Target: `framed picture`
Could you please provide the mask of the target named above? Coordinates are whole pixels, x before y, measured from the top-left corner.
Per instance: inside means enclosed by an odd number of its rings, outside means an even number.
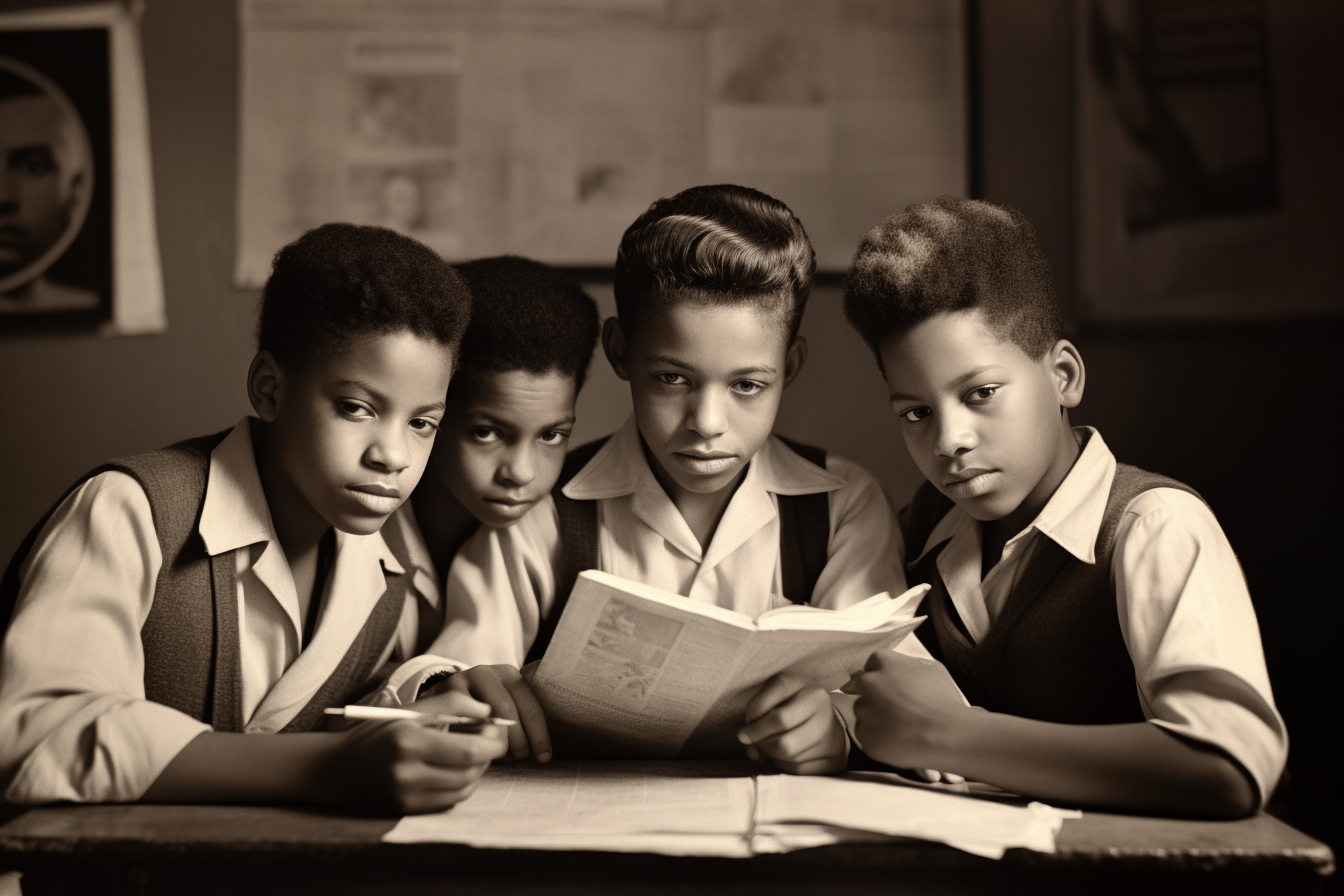
[[[1318,32],[1333,33],[1325,23],[1313,22],[1330,4],[1279,4],[1250,0],[1203,0],[1197,4],[1155,0],[1081,0],[1076,6],[1077,312],[1083,323],[1257,323],[1337,318],[1344,309],[1339,284],[1344,276],[1342,189],[1337,171],[1340,148],[1340,85],[1344,80],[1337,54],[1297,52]],[[1332,72],[1318,70],[1322,57]]]
[[[152,203],[143,80],[133,14],[120,2],[0,13],[0,332],[39,328],[90,329],[108,333],[145,332],[163,328],[163,302]]]

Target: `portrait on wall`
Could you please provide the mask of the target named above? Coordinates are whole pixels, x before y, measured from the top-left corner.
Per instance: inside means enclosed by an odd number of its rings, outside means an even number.
[[[94,326],[112,317],[111,143],[111,109],[108,68],[109,41],[106,29],[0,31],[0,222],[0,329],[40,321],[59,325]]]

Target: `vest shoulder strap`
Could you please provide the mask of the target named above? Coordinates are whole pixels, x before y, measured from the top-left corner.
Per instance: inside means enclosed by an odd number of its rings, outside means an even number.
[[[830,536],[829,491],[798,495],[777,495],[780,523],[781,583],[784,597],[794,604],[808,604],[828,558]],[[780,437],[791,450],[815,465],[826,469],[826,450]]]
[[[592,500],[576,500],[564,495],[562,490],[609,440],[608,436],[579,446],[568,454],[552,494],[557,511],[559,528],[559,560],[556,572],[556,586],[554,600],[549,614],[540,622],[537,636],[525,660],[531,662],[543,656],[580,572],[598,567],[598,525],[597,502]]]

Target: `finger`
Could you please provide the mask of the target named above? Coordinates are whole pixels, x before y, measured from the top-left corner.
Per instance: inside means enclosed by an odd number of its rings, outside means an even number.
[[[818,716],[811,716],[801,724],[779,734],[763,739],[755,744],[761,753],[771,761],[797,763],[823,757],[834,752],[833,747],[831,720]]]
[[[519,722],[519,713],[509,689],[500,679],[496,670],[479,668],[466,672],[466,679],[471,689],[472,696],[487,703],[494,715]],[[530,755],[529,738],[522,724],[508,727],[507,736],[510,756],[514,759],[524,759]],[[462,677],[461,673],[453,678]]]
[[[489,762],[504,755],[506,748],[504,739],[488,730],[477,733],[446,732],[422,729],[426,737],[415,744],[414,755],[425,764],[451,770],[457,768],[487,766]]]
[[[818,687],[814,690],[803,690],[788,697],[765,714],[744,726],[739,732],[738,739],[744,743],[759,743],[766,739],[794,729],[823,712],[831,712],[830,701]]]
[[[773,677],[766,681],[748,703],[745,708],[744,714],[747,722],[752,722],[770,712],[780,704],[792,697],[809,684],[804,680],[782,674]]]
[[[504,683],[513,701],[519,722],[529,744],[531,752],[538,762],[547,762],[551,757],[552,747],[544,711],[527,681],[520,675]]]
[[[482,718],[491,715],[491,706],[474,698],[465,690],[451,690],[418,699],[407,707],[426,714],[434,714],[457,715]]]

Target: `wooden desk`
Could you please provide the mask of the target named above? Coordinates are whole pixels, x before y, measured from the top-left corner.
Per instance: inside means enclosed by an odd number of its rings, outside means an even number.
[[[288,808],[112,805],[33,809],[0,827],[0,867],[24,871],[24,896],[52,893],[335,894],[451,893],[455,896],[548,892],[567,894],[729,892],[746,895],[832,892],[852,896],[871,893],[1144,893],[1325,893],[1334,857],[1328,847],[1267,815],[1231,822],[1156,819],[1095,813],[1064,823],[1054,856],[1015,849],[998,863],[924,841],[832,846],[749,859],[689,858],[586,852],[497,851],[438,844],[395,845],[379,842],[394,820]]]

